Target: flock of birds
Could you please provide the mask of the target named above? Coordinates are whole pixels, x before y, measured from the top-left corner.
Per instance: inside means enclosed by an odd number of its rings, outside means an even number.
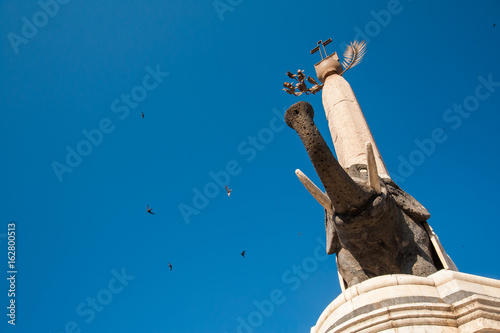
[[[151,206],[150,208],[148,203],[147,205],[147,209],[146,213],[148,213],[152,215],[155,215],[154,211],[153,213]],[[228,197],[229,197],[232,190],[231,188],[230,190],[226,184],[225,186],[227,193]],[[245,252],[247,251],[243,250],[241,254],[242,257],[245,258]],[[171,263],[168,263],[168,266],[170,270],[171,272],[173,267],[172,267]],[[141,116],[143,120],[144,118],[144,114],[142,111]]]

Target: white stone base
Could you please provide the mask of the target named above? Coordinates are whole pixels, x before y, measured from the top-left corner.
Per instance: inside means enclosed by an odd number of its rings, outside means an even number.
[[[500,332],[500,280],[491,279],[449,270],[442,270],[427,277],[420,277],[408,275],[389,275],[373,278],[347,289],[325,309],[314,327],[311,328],[311,333],[348,333],[360,332],[364,333],[395,332],[426,332],[439,333]]]

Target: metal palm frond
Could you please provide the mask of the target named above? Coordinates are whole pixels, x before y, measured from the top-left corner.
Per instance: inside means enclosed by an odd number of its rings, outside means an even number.
[[[355,41],[348,45],[343,55],[344,59],[342,63],[344,70],[340,75],[343,75],[344,72],[360,63],[362,60],[366,52],[366,42],[364,41],[358,42],[360,41]]]

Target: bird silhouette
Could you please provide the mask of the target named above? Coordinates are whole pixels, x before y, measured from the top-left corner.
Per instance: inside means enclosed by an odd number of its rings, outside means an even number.
[[[245,257],[245,251],[246,253],[245,249],[241,254],[243,257],[244,259]]]
[[[233,190],[231,188],[230,190],[226,184],[225,187],[227,192],[228,198],[230,196],[230,192]]]
[[[149,213],[153,215],[156,214],[152,212],[150,207],[149,206],[148,204],[147,206],[147,213]]]
[[[144,118],[144,112],[141,112],[141,116],[143,120]]]
[[[169,262],[168,265],[170,269],[171,272],[172,270],[172,266]]]

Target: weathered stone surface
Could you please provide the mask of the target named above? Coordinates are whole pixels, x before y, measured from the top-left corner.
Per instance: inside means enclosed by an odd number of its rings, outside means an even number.
[[[379,175],[383,178],[390,178],[387,170],[377,146],[355,95],[348,82],[341,75],[333,74],[326,78],[322,93],[322,97],[326,115],[337,158],[341,166],[345,168],[349,168],[354,164],[366,164],[365,146],[366,142],[371,142],[373,149]]]
[[[324,84],[326,77],[335,74],[340,74],[343,70],[342,66],[339,61],[339,57],[335,51],[334,53],[330,55],[323,59],[315,65],[316,74],[320,82]]]
[[[334,157],[313,121],[314,113],[312,106],[306,102],[298,102],[291,106],[285,114],[285,120],[288,126],[296,130],[304,145],[317,173],[320,177],[326,192],[333,204],[335,211],[340,212],[346,212],[356,210],[361,203],[368,198],[373,190],[366,186],[364,188],[356,185],[354,181],[346,174]]]
[[[449,332],[456,333],[489,332],[500,332],[500,281],[463,273],[446,270],[441,270],[427,277],[422,277],[403,275],[391,275],[381,276],[364,282],[346,290],[325,309],[319,318],[315,326],[311,328],[311,333],[339,333],[418,332]]]

